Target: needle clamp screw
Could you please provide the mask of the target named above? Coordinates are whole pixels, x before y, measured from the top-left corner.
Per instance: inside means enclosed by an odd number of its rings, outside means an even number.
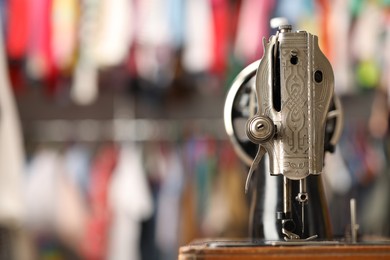
[[[265,142],[269,140],[274,136],[275,132],[275,126],[273,122],[270,118],[263,116],[255,116],[248,120],[246,129],[247,135],[250,140],[255,143],[261,143]]]

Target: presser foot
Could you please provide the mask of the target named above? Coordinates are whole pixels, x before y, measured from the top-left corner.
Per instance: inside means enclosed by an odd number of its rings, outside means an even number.
[[[283,234],[286,235],[284,238],[285,241],[288,242],[301,242],[310,241],[315,239],[319,236],[318,235],[314,235],[304,239],[300,238],[300,236],[294,233],[283,228],[282,231]]]
[[[304,239],[299,238],[300,237],[296,235],[298,238],[295,237],[290,238],[288,237],[284,237],[285,241],[288,242],[304,242],[311,241],[317,238],[318,236],[319,235],[314,235]]]

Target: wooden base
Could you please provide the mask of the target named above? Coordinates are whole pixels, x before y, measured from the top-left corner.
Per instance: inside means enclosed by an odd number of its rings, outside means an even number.
[[[180,247],[178,260],[225,260],[266,259],[280,260],[283,259],[350,259],[390,259],[390,243],[366,244],[347,244],[341,243],[333,245],[329,244],[303,245],[297,245],[293,246],[287,245],[281,245],[273,246],[264,244],[255,246],[242,245],[236,246],[230,244],[228,247],[222,247],[220,246],[214,247],[212,242],[210,241],[200,241],[189,244],[191,245]]]

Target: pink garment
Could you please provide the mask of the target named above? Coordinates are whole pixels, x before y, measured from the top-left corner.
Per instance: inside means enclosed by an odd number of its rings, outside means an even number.
[[[211,71],[217,74],[222,76],[226,69],[226,59],[228,54],[229,40],[229,27],[231,24],[229,14],[229,2],[226,0],[211,0],[212,5],[213,21],[214,34],[213,49],[213,59],[212,64]]]
[[[54,62],[51,44],[51,32],[52,34],[50,19],[52,4],[52,0],[35,0],[29,2],[29,36],[27,58],[27,72],[30,77],[37,80],[41,80],[45,82],[47,87],[47,94],[53,94],[55,91],[55,80],[57,71]]]
[[[239,16],[237,36],[235,46],[235,55],[239,58],[246,64],[252,63],[252,62],[261,58],[263,54],[262,37],[269,38],[269,22],[271,13],[274,6],[274,0],[243,0],[241,7]]]
[[[116,165],[118,154],[116,147],[110,144],[109,146],[103,147],[98,153],[92,166],[90,178],[90,188],[89,193],[91,210],[90,215],[87,221],[86,232],[83,247],[83,255],[85,259],[106,259],[107,254],[108,238],[111,217],[111,213],[108,202],[108,197],[109,185],[112,173]]]

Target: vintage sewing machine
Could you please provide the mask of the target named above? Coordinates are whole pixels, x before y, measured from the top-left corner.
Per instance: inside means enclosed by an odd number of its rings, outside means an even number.
[[[225,127],[236,152],[239,157],[249,168],[245,189],[251,200],[249,240],[211,240],[181,248],[178,259],[238,259],[262,257],[288,258],[309,255],[326,258],[331,253],[336,256],[359,258],[362,251],[367,256],[380,255],[390,257],[390,246],[368,246],[357,243],[357,226],[353,199],[351,205],[351,237],[341,239],[333,237],[322,180],[325,152],[333,152],[341,133],[343,117],[340,101],[334,93],[334,77],[331,65],[319,48],[317,36],[304,31],[293,31],[291,25],[284,25],[279,27],[275,35],[263,40],[264,52],[262,59],[251,64],[238,75],[232,85],[226,99],[224,114]]]

